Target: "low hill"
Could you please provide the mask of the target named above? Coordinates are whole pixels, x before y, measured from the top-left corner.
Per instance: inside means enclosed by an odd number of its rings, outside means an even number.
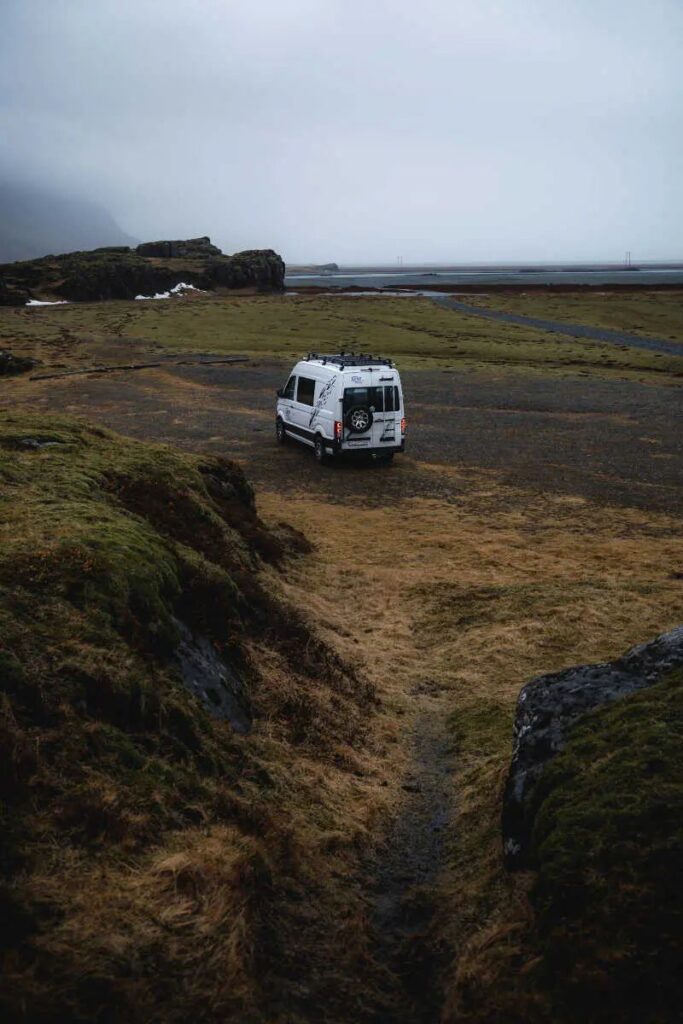
[[[339,940],[335,913],[355,913],[344,864],[359,850],[361,829],[351,796],[374,698],[371,686],[330,651],[296,610],[273,598],[272,579],[282,561],[308,548],[303,537],[284,526],[274,533],[258,519],[252,491],[238,465],[223,458],[177,454],[168,448],[132,441],[74,419],[18,414],[0,414],[0,481],[3,540],[0,549],[0,938],[5,968],[0,1000],[3,1019],[15,1021],[253,1021],[279,1018],[272,999],[289,1000],[298,981],[293,961],[335,963],[354,955],[353,940]],[[302,906],[315,905],[319,926],[310,914],[302,927]]]
[[[23,305],[30,300],[47,301],[95,301],[111,299],[133,299],[140,295],[148,297],[167,292],[182,282],[203,290],[245,288],[270,290],[283,288],[285,267],[281,257],[271,250],[252,250],[226,256],[206,237],[197,239],[143,243],[133,250],[125,245],[45,257],[41,259],[0,265],[0,305]]]
[[[0,263],[38,258],[51,253],[86,249],[109,245],[134,245],[136,241],[123,231],[106,210],[97,204],[30,185],[4,181],[0,183]]]

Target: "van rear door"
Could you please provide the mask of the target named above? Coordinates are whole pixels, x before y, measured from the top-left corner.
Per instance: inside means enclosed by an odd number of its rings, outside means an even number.
[[[398,391],[393,378],[380,380],[376,386],[372,388],[372,404],[375,409],[372,428],[372,447],[391,447],[400,444],[400,403],[398,399]]]

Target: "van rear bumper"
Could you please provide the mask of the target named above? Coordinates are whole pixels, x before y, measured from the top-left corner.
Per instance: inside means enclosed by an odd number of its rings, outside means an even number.
[[[339,442],[335,442],[332,447],[333,452],[335,456],[352,457],[356,457],[379,456],[399,453],[405,451],[405,442],[403,441],[398,445],[386,445],[371,447],[354,447],[352,448],[342,447]]]

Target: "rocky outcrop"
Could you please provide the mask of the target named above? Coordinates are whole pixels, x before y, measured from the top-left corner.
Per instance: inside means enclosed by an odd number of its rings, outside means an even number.
[[[174,658],[182,679],[190,692],[200,700],[213,717],[228,720],[237,733],[246,734],[251,730],[252,716],[247,685],[233,666],[218,653],[208,637],[192,631],[182,622],[175,619],[180,639],[174,654]]]
[[[19,286],[4,280],[0,277],[0,306],[22,306],[30,299],[31,295],[30,291],[25,287]],[[0,275],[1,275],[3,267],[0,267]]]
[[[285,264],[281,257],[272,250],[248,250],[237,253],[232,256],[208,261],[203,275],[198,286],[209,290],[217,287],[240,288],[255,286],[272,290],[281,290],[284,286]]]
[[[19,374],[31,370],[37,365],[37,361],[31,358],[16,356],[6,350],[0,349],[0,376]]]
[[[225,257],[206,237],[182,242],[149,243],[155,255],[140,253],[146,246],[133,250],[121,246],[47,257],[38,260],[0,265],[0,304],[22,306],[30,299],[62,299],[70,301],[94,301],[114,299],[133,299],[138,295],[150,295],[172,289],[181,281],[203,290],[246,288],[261,290],[281,290],[284,286],[285,265],[281,257],[272,250],[252,250]]]
[[[526,866],[533,821],[530,796],[548,761],[566,746],[572,727],[585,714],[602,705],[620,699],[657,682],[670,671],[683,666],[683,625],[645,644],[637,646],[615,661],[571,668],[561,672],[536,678],[523,687],[519,695],[513,733],[513,755],[504,795],[502,824],[505,861],[513,869]]]
[[[212,243],[207,235],[199,238],[184,240],[160,241],[142,243],[137,246],[135,251],[141,256],[150,257],[173,258],[187,258],[215,256],[222,256],[222,251]]]

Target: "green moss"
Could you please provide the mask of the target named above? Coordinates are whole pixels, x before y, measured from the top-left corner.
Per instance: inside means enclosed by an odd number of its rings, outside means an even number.
[[[305,621],[264,589],[264,561],[278,562],[289,549],[286,534],[272,535],[256,514],[253,494],[239,467],[225,459],[176,453],[167,448],[128,440],[72,418],[0,413],[0,918],[0,944],[5,943],[14,974],[0,997],[0,1015],[15,1020],[94,1020],[102,1015],[81,992],[84,980],[106,978],[108,1015],[116,1002],[115,1018],[195,1020],[208,1012],[225,1020],[222,990],[242,971],[250,986],[235,997],[240,1006],[261,998],[261,986],[300,937],[298,898],[290,921],[284,909],[293,884],[308,892],[304,878],[317,876],[322,838],[339,811],[339,779],[351,794],[356,782],[344,777],[357,755],[373,701],[373,690],[314,635]],[[175,658],[179,622],[198,630],[237,675],[248,694],[256,726],[249,735],[239,735],[184,686]],[[190,878],[193,897],[179,915],[175,873],[166,885],[156,865],[175,865]],[[357,821],[349,811],[349,842],[356,843]],[[266,884],[263,866],[267,861],[279,888]],[[236,1013],[234,1019],[264,1019],[267,1013]],[[259,960],[252,977],[252,950],[259,946]]]
[[[240,470],[224,460],[201,458],[131,441],[72,419],[6,413],[0,417],[0,688],[2,692],[0,779],[6,814],[13,807],[11,847],[1,857],[9,865],[30,845],[36,810],[43,807],[59,829],[59,842],[125,841],[134,846],[188,820],[187,800],[202,792],[207,815],[215,801],[212,781],[241,757],[228,723],[216,722],[181,683],[172,662],[179,618],[201,629],[219,648],[232,640],[246,605],[227,566],[249,572],[255,558],[241,531],[264,532],[249,502],[236,501],[229,515],[209,493],[218,477],[249,496]],[[207,536],[213,538],[218,560],[210,562],[202,553]]]
[[[554,994],[557,1020],[626,1021],[670,1021],[677,1019],[683,993],[683,960],[680,941],[683,926],[683,676],[680,671],[657,685],[587,716],[573,732],[567,747],[546,769],[533,796],[538,809],[533,840],[539,875],[534,894],[543,959],[539,981]]]

